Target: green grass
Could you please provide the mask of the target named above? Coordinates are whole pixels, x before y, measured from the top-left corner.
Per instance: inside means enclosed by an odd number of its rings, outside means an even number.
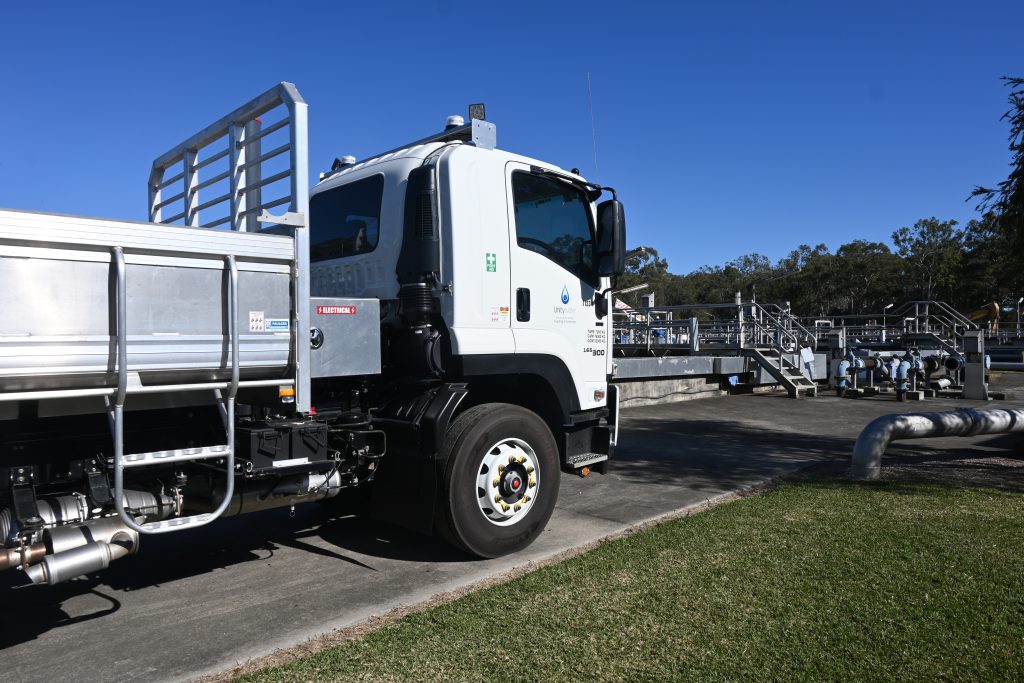
[[[1024,494],[900,482],[873,485],[827,480],[794,483],[607,544],[589,553],[405,619],[354,642],[241,679],[250,681],[535,681],[928,680],[1024,680]]]

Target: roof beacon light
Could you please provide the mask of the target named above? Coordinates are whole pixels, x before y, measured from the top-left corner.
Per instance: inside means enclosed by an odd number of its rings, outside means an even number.
[[[338,171],[351,166],[355,164],[357,160],[355,156],[349,155],[345,155],[335,159],[331,171]]]
[[[447,117],[445,128],[446,131],[463,126],[465,122],[463,117],[458,115],[452,115]]]

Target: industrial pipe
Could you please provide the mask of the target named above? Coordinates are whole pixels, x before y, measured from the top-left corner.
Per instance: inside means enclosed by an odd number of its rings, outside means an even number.
[[[962,369],[965,362],[963,356],[957,355],[949,355],[943,358],[944,367],[949,371],[952,372]]]
[[[838,396],[843,396],[847,387],[848,382],[852,380],[855,387],[855,380],[857,371],[865,366],[864,360],[855,356],[851,349],[837,366],[835,376],[835,388]],[[853,373],[852,378],[850,372],[853,368]]]
[[[907,360],[901,360],[896,368],[895,379],[897,383],[897,389],[905,390],[910,387],[908,384],[909,374],[911,367],[911,362]]]
[[[949,412],[914,413],[886,415],[873,420],[860,434],[855,445],[852,458],[851,476],[863,479],[878,479],[880,472],[882,457],[889,445],[893,440],[947,436],[967,436],[1019,432],[1024,432],[1024,409],[997,409],[979,410],[967,408]]]

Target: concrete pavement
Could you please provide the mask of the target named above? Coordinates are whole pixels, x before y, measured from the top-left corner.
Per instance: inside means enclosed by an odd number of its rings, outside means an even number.
[[[230,668],[234,664],[363,620],[396,607],[413,604],[585,544],[724,492],[739,490],[825,459],[849,457],[856,434],[873,418],[884,413],[943,409],[977,404],[973,402],[940,400],[900,405],[890,398],[843,400],[828,396],[797,401],[776,394],[736,396],[633,409],[623,413],[621,447],[608,475],[583,478],[563,474],[559,503],[547,530],[533,546],[516,556],[487,561],[469,559],[435,540],[355,517],[331,518],[328,510],[316,505],[300,507],[292,519],[285,509],[225,520],[193,532],[144,539],[140,555],[121,560],[103,573],[50,588],[10,589],[11,575],[0,577],[4,619],[0,620],[0,651],[6,675],[17,681],[80,679],[134,681],[182,680]],[[993,436],[970,439],[930,439],[896,445],[893,452],[924,453],[940,447],[969,452],[989,450]]]

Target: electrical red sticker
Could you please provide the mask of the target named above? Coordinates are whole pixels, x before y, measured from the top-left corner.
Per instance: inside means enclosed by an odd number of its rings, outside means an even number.
[[[357,307],[345,305],[341,306],[327,306],[321,305],[317,307],[317,315],[355,315],[357,312]]]

